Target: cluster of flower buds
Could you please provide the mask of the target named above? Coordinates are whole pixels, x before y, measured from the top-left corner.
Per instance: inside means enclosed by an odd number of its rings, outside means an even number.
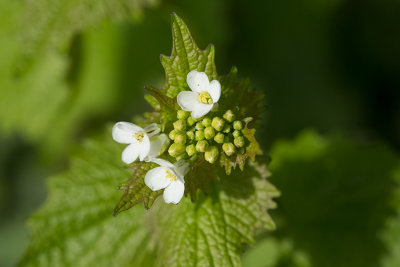
[[[177,96],[177,102],[181,109],[176,114],[177,120],[167,127],[173,128],[167,135],[154,123],[143,128],[128,122],[122,122],[116,123],[113,129],[113,137],[115,141],[125,144],[129,144],[122,153],[122,159],[125,163],[130,164],[137,160],[156,163],[160,166],[148,171],[144,178],[145,184],[153,191],[164,189],[164,199],[166,203],[178,204],[184,193],[184,177],[189,170],[189,165],[197,160],[204,152],[204,159],[210,163],[215,163],[222,153],[231,156],[244,153],[247,140],[242,133],[244,125],[243,121],[237,119],[233,111],[228,109],[221,117],[206,115],[218,108],[218,102],[221,96],[221,86],[218,80],[210,81],[204,72],[192,71],[187,74],[187,83],[191,91],[181,91]],[[176,159],[174,164],[162,158],[167,146],[169,155]]]
[[[174,129],[168,133],[169,138],[173,141],[168,150],[169,154],[178,160],[191,158],[193,160],[197,159],[200,153],[204,153],[204,159],[213,164],[218,158],[219,154],[223,151],[228,157],[236,153],[243,153],[246,142],[245,138],[242,133],[243,125],[243,121],[235,119],[235,114],[230,110],[226,111],[222,117],[211,117],[207,116],[200,118],[193,118],[188,111],[180,110],[177,113],[177,119],[173,124]]]

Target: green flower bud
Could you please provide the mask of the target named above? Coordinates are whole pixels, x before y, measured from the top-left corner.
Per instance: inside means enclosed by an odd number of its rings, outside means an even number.
[[[195,133],[193,131],[190,131],[186,132],[186,135],[189,140],[194,140],[195,136]]]
[[[207,149],[209,144],[208,143],[206,140],[201,140],[197,142],[196,146],[196,150],[199,152],[205,152]]]
[[[224,143],[225,135],[221,133],[217,133],[214,138],[214,141],[220,144]]]
[[[189,112],[182,110],[178,110],[177,113],[177,118],[180,119],[184,120],[184,119],[188,118],[189,114]]]
[[[218,158],[219,152],[217,147],[215,146],[210,146],[206,151],[204,155],[206,161],[208,161],[210,163],[214,163]]]
[[[212,121],[211,120],[211,119],[207,117],[203,119],[202,122],[203,126],[206,127],[211,126]]]
[[[236,130],[241,130],[243,127],[243,125],[241,121],[235,121],[233,124],[233,128]]]
[[[193,144],[190,145],[186,147],[186,152],[190,157],[197,153],[196,148],[197,147]]]
[[[186,128],[186,121],[184,120],[180,120],[182,119],[175,121],[173,124],[174,128],[179,131],[184,131]]]
[[[226,124],[223,129],[222,132],[227,133],[229,133],[231,130],[231,126],[228,124]]]
[[[168,152],[171,156],[176,157],[180,155],[185,152],[185,148],[186,148],[184,144],[180,144],[174,143],[169,147]]]
[[[234,152],[235,154],[235,147],[232,143],[228,142],[230,143],[224,143],[222,146],[222,148],[226,155],[231,156]]]
[[[209,126],[205,128],[204,131],[204,135],[207,140],[208,140],[212,139],[215,135],[215,133],[214,128],[213,128],[210,126]]]
[[[232,135],[233,135],[234,138],[236,138],[240,136],[242,136],[242,134],[239,130],[235,130]]]
[[[239,137],[234,138],[234,143],[236,147],[240,147],[239,148],[244,146],[245,145],[245,141],[243,136],[239,136]]]
[[[227,110],[223,116],[223,118],[229,122],[231,122],[235,119],[235,115],[234,114],[231,110]]]
[[[204,139],[205,137],[204,132],[203,130],[199,130],[195,132],[195,139],[199,141]]]
[[[214,117],[211,124],[214,129],[218,131],[221,131],[224,127],[225,121],[222,119],[218,117]]]
[[[184,153],[176,157],[176,159],[177,161],[185,159],[189,158],[188,157],[186,153]]]
[[[174,140],[176,135],[178,132],[177,130],[173,129],[169,134],[169,138],[172,140]]]
[[[195,128],[197,129],[195,130],[200,130],[204,129],[204,125],[200,122],[197,122]]]
[[[195,124],[196,122],[196,120],[190,116],[190,117],[187,118],[187,125],[191,126]]]
[[[175,143],[180,144],[185,144],[186,142],[186,135],[184,133],[180,132],[176,134],[174,140]]]

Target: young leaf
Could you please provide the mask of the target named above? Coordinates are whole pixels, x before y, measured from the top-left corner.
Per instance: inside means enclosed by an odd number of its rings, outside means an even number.
[[[185,198],[177,205],[167,205],[158,200],[145,218],[150,224],[153,240],[158,247],[159,259],[165,266],[240,266],[240,255],[243,250],[242,243],[254,243],[255,230],[261,228],[274,229],[274,223],[266,211],[276,206],[271,199],[279,195],[278,191],[266,180],[267,172],[264,166],[253,164],[255,166],[249,166],[242,172],[237,170],[228,177],[222,170],[218,174],[220,179],[216,182],[211,184],[208,195],[200,194],[195,204]]]
[[[110,131],[107,131],[105,136],[85,142],[83,147],[71,160],[71,166],[69,171],[51,178],[48,181],[50,196],[45,204],[29,221],[29,225],[32,231],[32,241],[21,263],[22,266],[125,266],[134,264],[136,266],[152,266],[153,257],[148,247],[148,232],[142,224],[140,219],[145,211],[140,205],[115,219],[112,215],[113,204],[118,200],[120,194],[115,188],[115,184],[126,179],[131,175],[131,171],[123,168],[118,155],[121,149],[110,137]]]
[[[214,46],[210,45],[203,51],[199,49],[191,35],[189,30],[181,18],[174,14],[172,14],[172,32],[173,44],[172,55],[168,57],[164,55],[161,56],[161,62],[165,70],[166,78],[165,84],[162,89],[163,93],[170,97],[175,97],[180,92],[186,90],[190,90],[186,82],[187,75],[190,71],[195,70],[206,73],[211,81],[218,78],[214,59]]]
[[[132,163],[130,169],[134,170],[133,171],[133,177],[118,186],[118,190],[124,190],[125,192],[118,203],[114,209],[114,216],[117,216],[120,212],[125,211],[129,209],[138,203],[143,202],[146,209],[150,208],[155,200],[162,192],[161,190],[157,191],[152,191],[144,182],[144,177],[148,170],[159,166],[153,163],[143,162]]]

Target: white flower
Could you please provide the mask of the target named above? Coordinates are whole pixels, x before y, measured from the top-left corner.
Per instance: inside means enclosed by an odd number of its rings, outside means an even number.
[[[210,82],[207,76],[204,72],[192,71],[187,74],[187,81],[188,85],[192,91],[183,91],[179,93],[177,97],[177,101],[182,110],[191,111],[193,118],[199,118],[207,114],[214,106],[218,101],[220,97],[221,93],[221,86],[218,80],[214,80]]]
[[[144,129],[132,123],[126,122],[119,122],[114,125],[112,131],[112,135],[114,140],[120,143],[129,144],[122,153],[122,161],[129,164],[135,161],[138,157],[142,161],[144,160],[149,161],[153,157],[155,157],[162,153],[166,148],[168,146],[169,140],[165,134],[157,135],[160,131],[160,130],[155,123],[151,124],[144,128]]]
[[[182,160],[179,161],[174,164],[162,159],[155,158],[151,160],[151,161],[160,165],[160,167],[154,168],[147,172],[144,179],[145,183],[152,191],[156,191],[165,188],[163,195],[164,201],[168,203],[178,204],[183,196],[184,192],[184,175],[188,172],[189,168],[189,164]]]

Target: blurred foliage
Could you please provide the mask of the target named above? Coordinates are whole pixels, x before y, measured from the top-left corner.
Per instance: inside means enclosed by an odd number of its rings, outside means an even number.
[[[319,1],[311,0],[229,1],[225,0],[185,1],[180,0],[150,1],[112,1],[121,5],[109,6],[107,0],[97,1],[12,1],[0,0],[0,249],[0,266],[14,266],[28,241],[27,231],[22,225],[30,212],[44,200],[43,178],[65,167],[71,147],[89,133],[102,130],[106,121],[127,120],[148,107],[143,101],[143,84],[163,85],[162,68],[157,55],[170,53],[169,13],[176,10],[190,27],[200,47],[205,47],[211,39],[218,51],[216,62],[220,74],[226,74],[235,63],[243,76],[249,76],[258,89],[266,93],[267,111],[262,119],[263,130],[257,132],[264,149],[274,144],[277,139],[295,137],[303,128],[312,127],[325,135],[344,131],[349,140],[316,137],[329,145],[319,145],[317,140],[295,152],[306,159],[282,160],[288,167],[276,167],[273,180],[278,183],[283,194],[280,201],[278,232],[270,239],[261,237],[260,245],[267,244],[262,250],[275,250],[271,266],[281,258],[288,259],[286,266],[296,266],[295,254],[299,253],[318,266],[328,266],[322,260],[323,255],[339,265],[347,255],[354,265],[371,259],[370,265],[382,261],[388,266],[398,266],[398,215],[384,218],[399,205],[395,197],[389,207],[387,201],[391,194],[389,177],[391,152],[379,145],[361,147],[353,143],[383,141],[398,152],[400,147],[400,34],[398,30],[400,1],[394,0],[339,0]],[[336,197],[319,199],[318,190],[325,192],[331,188]],[[330,154],[339,168],[323,168]],[[376,231],[381,232],[388,247],[385,253]],[[314,186],[305,187],[300,181],[319,182]],[[356,178],[344,179],[346,169]],[[273,164],[279,165],[279,157],[272,154]],[[323,157],[319,160],[311,151],[319,151]],[[372,168],[375,164],[382,173],[377,175]],[[334,151],[333,146],[337,141],[341,151]],[[361,172],[362,161],[369,172]],[[124,4],[129,2],[141,5],[136,7]],[[299,167],[302,172],[297,174],[293,167]],[[307,158],[323,165],[306,162]],[[264,253],[259,253],[262,267]],[[326,202],[327,208],[321,208],[322,201]],[[357,164],[351,173],[353,160]],[[382,204],[382,210],[377,210],[377,204]],[[306,231],[312,234],[306,238]]]
[[[299,249],[307,253],[313,266],[378,266],[381,256],[386,250],[385,243],[379,238],[378,234],[384,227],[387,217],[393,214],[394,208],[390,205],[396,188],[393,173],[400,165],[400,160],[390,149],[380,144],[366,146],[361,144],[356,144],[340,136],[325,138],[312,131],[305,131],[293,141],[278,141],[271,150],[272,161],[270,167],[272,173],[271,180],[282,192],[282,196],[277,200],[279,208],[272,215],[277,220],[278,230],[273,234],[277,238],[285,240],[292,240],[294,248]],[[388,233],[398,239],[395,230]]]

